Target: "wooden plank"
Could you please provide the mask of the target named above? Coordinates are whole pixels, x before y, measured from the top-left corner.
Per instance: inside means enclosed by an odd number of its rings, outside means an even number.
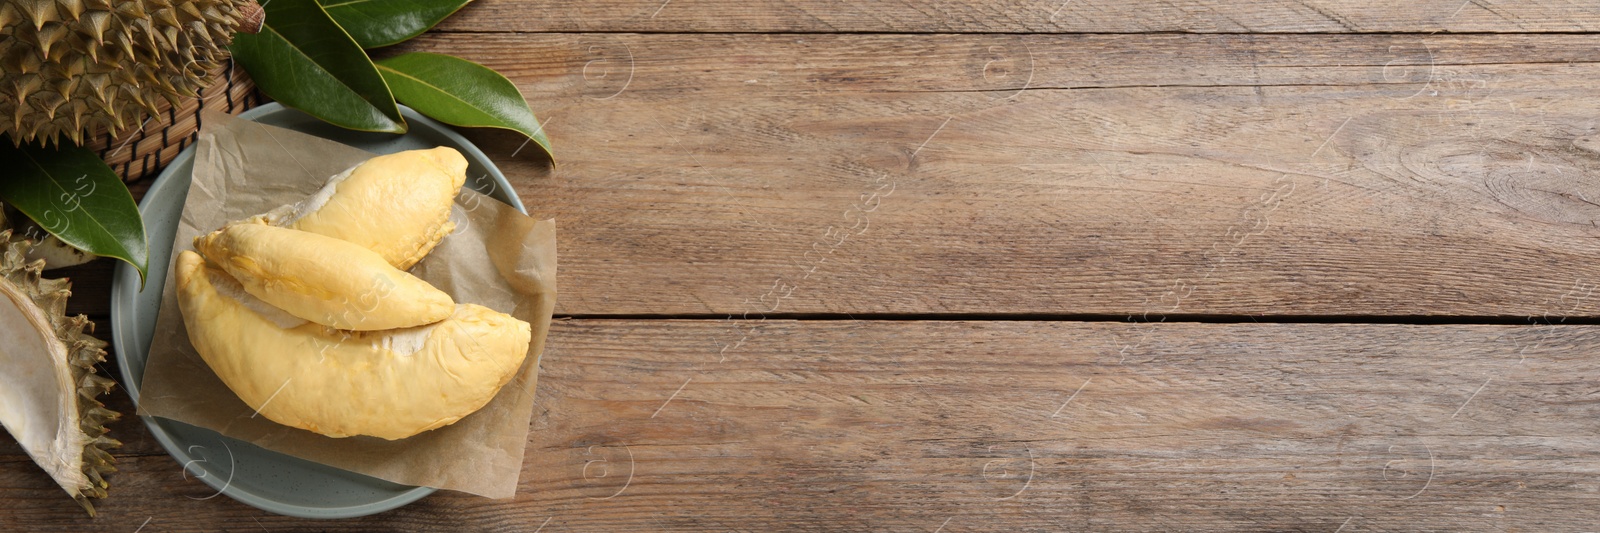
[[[562,167],[554,175],[512,136],[475,136],[512,178],[534,214],[559,219],[562,293],[557,313],[580,315],[875,314],[1354,315],[1594,316],[1600,313],[1597,208],[1594,78],[1600,74],[1600,36],[1226,36],[1180,35],[1001,36],[805,35],[473,35],[429,35],[406,49],[455,53],[492,66],[516,80],[550,129]],[[109,263],[81,271],[75,311],[106,314]]]
[[[999,322],[570,320],[556,323],[544,361],[530,446],[517,499],[503,502],[442,493],[392,513],[346,522],[310,522],[271,516],[223,498],[199,501],[214,491],[182,476],[181,465],[164,456],[128,456],[99,522],[89,522],[22,458],[0,455],[0,497],[11,503],[0,527],[40,531],[95,527],[132,530],[148,518],[152,530],[175,531],[300,527],[394,530],[603,531],[630,530],[1125,531],[1162,529],[1284,531],[1581,531],[1600,521],[1600,438],[1592,431],[1600,413],[1593,384],[1600,379],[1600,326],[1452,326],[1261,324]]]
[[[444,35],[425,37],[407,49],[456,53],[499,69],[517,81],[552,133],[562,167],[554,176],[512,136],[475,136],[512,177],[534,214],[559,220],[562,294],[557,313],[697,316],[753,313],[1068,314],[1138,315],[1189,314],[1595,316],[1597,210],[1593,77],[1597,76],[1600,38],[1592,36],[1129,36],[641,35]],[[110,264],[81,268],[73,310],[103,316]]]
[[[1571,32],[1600,30],[1600,5],[1592,1],[1548,2],[1529,0],[1482,2],[1471,0],[1422,0],[1401,3],[1372,0],[1270,0],[1247,2],[1216,0],[1031,0],[996,2],[891,0],[776,0],[754,1],[712,0],[583,1],[478,0],[440,26],[448,31],[591,32],[744,32],[1091,33],[1190,32],[1211,33],[1534,32]]]
[[[1594,186],[1596,100],[1589,90],[1600,54],[1595,36],[997,36],[445,35],[426,38],[409,49],[458,53],[509,74],[547,121],[562,167],[551,176],[541,162],[509,157],[520,143],[508,137],[482,139],[536,215],[557,217],[561,228],[561,313],[695,315],[759,313],[971,313],[1592,316],[1598,301],[1588,297],[1599,274]]]

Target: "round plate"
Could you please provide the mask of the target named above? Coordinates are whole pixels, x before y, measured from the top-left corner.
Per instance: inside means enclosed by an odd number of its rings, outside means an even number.
[[[368,515],[400,507],[432,493],[436,489],[402,485],[273,452],[196,426],[157,417],[141,417],[158,441],[183,467],[185,477],[192,476],[236,500],[273,513],[308,518],[342,518]],[[469,180],[467,185],[527,213],[504,176],[481,151],[446,126],[402,106],[401,111],[411,128],[402,136],[345,130],[274,102],[243,113],[241,118],[303,132],[380,154],[446,145],[460,150],[469,162],[469,176],[488,176],[490,180]],[[113,280],[111,317],[112,337],[124,386],[136,405],[163,289],[158,280],[140,292],[138,271],[126,263],[118,263]],[[165,280],[177,226],[190,184],[195,148],[191,145],[159,175],[140,203],[150,247],[149,279]]]

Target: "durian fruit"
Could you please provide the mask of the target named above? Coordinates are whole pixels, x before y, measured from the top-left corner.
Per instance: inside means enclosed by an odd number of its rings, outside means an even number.
[[[515,374],[524,360],[531,338],[530,324],[474,304],[458,304],[448,319],[421,327],[371,332],[346,332],[300,320],[249,295],[239,283],[192,251],[184,251],[176,261],[179,304],[191,342],[208,365],[237,396],[267,420],[333,437],[366,435],[395,440],[450,424],[484,406]]]
[[[195,248],[206,258],[240,283],[246,292],[299,318],[338,329],[364,331],[414,327],[443,320],[454,312],[454,302],[449,295],[418,278],[392,266],[375,252],[350,242],[308,232],[256,223],[241,223],[227,226],[222,229],[195,239]]]
[[[99,257],[66,244],[47,232],[38,224],[7,204],[0,211],[0,230],[11,230],[10,242],[30,241],[26,257],[27,261],[44,260],[46,270],[78,265],[91,261]]]
[[[256,218],[269,224],[288,227],[349,241],[375,251],[396,268],[406,270],[424,257],[455,227],[449,217],[454,198],[464,183],[467,160],[453,148],[439,147],[431,149],[406,151],[374,157],[331,178],[321,190],[305,201],[281,207]]]
[[[106,450],[121,444],[108,437],[104,424],[120,417],[95,398],[114,387],[115,381],[97,374],[95,364],[104,361],[106,343],[85,334],[85,326],[93,327],[85,316],[65,317],[66,300],[70,295],[70,283],[61,279],[43,279],[40,274],[44,262],[25,260],[31,241],[12,241],[10,230],[0,231],[0,310],[0,423],[46,473],[92,516],[95,511],[88,498],[105,498],[109,485],[102,475],[115,471],[113,458]]]
[[[184,98],[191,98],[210,83],[207,74],[227,58],[227,48],[242,20],[260,15],[252,0],[9,0],[0,2],[0,134],[7,134],[16,144],[38,140],[57,144],[63,136],[81,145],[84,133],[100,127],[112,132],[139,125],[146,113],[157,113],[156,101],[163,99],[175,106]]]

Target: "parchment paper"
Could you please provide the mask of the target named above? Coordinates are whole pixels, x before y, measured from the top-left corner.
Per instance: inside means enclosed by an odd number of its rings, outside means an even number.
[[[537,221],[496,200],[464,188],[450,214],[458,228],[410,272],[451,295],[457,302],[474,303],[510,314],[532,325],[532,343],[520,371],[483,409],[448,426],[394,442],[372,437],[332,438],[281,425],[259,416],[220,381],[191,346],[176,300],[173,270],[169,268],[143,381],[139,414],[169,418],[205,428],[282,453],[399,483],[455,490],[495,498],[512,498],[516,489],[531,419],[538,365],[555,300],[556,249],[554,220]],[[208,114],[200,133],[192,182],[177,231],[172,258],[192,248],[192,238],[239,219],[302,200],[322,186],[329,177],[374,155],[336,142],[220,114]],[[298,394],[291,384],[277,394]]]

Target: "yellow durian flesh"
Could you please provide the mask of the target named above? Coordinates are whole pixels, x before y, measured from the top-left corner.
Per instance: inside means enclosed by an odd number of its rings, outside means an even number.
[[[345,332],[310,323],[286,325],[283,317],[272,317],[273,308],[252,298],[225,272],[208,266],[200,255],[185,250],[176,264],[179,303],[191,343],[220,379],[258,414],[278,423],[333,437],[366,435],[395,440],[450,424],[484,406],[520,368],[532,337],[530,325],[505,314],[472,304],[458,304],[450,318],[423,327],[373,332]]]
[[[420,279],[392,266],[375,252],[350,242],[313,233],[257,223],[238,223],[195,239],[196,250],[239,282],[246,292],[299,318],[338,329],[364,331],[414,327],[443,320],[454,312],[455,306],[449,295]]]
[[[427,255],[455,226],[449,219],[452,203],[465,181],[467,162],[459,152],[449,146],[430,149],[406,151],[374,157],[332,178],[323,189],[304,202],[280,208],[260,217],[267,223],[319,234],[352,242],[376,252],[396,268],[406,270]]]
[[[109,485],[102,476],[115,471],[113,457],[105,451],[121,444],[108,437],[104,424],[119,418],[118,413],[106,409],[95,397],[110,390],[116,382],[96,374],[96,364],[104,361],[104,342],[83,333],[89,321],[85,316],[65,317],[66,300],[71,288],[66,280],[41,278],[42,261],[25,261],[32,241],[12,241],[11,231],[0,231],[0,370],[0,424],[54,481],[93,516],[95,511],[88,498],[105,498]]]

